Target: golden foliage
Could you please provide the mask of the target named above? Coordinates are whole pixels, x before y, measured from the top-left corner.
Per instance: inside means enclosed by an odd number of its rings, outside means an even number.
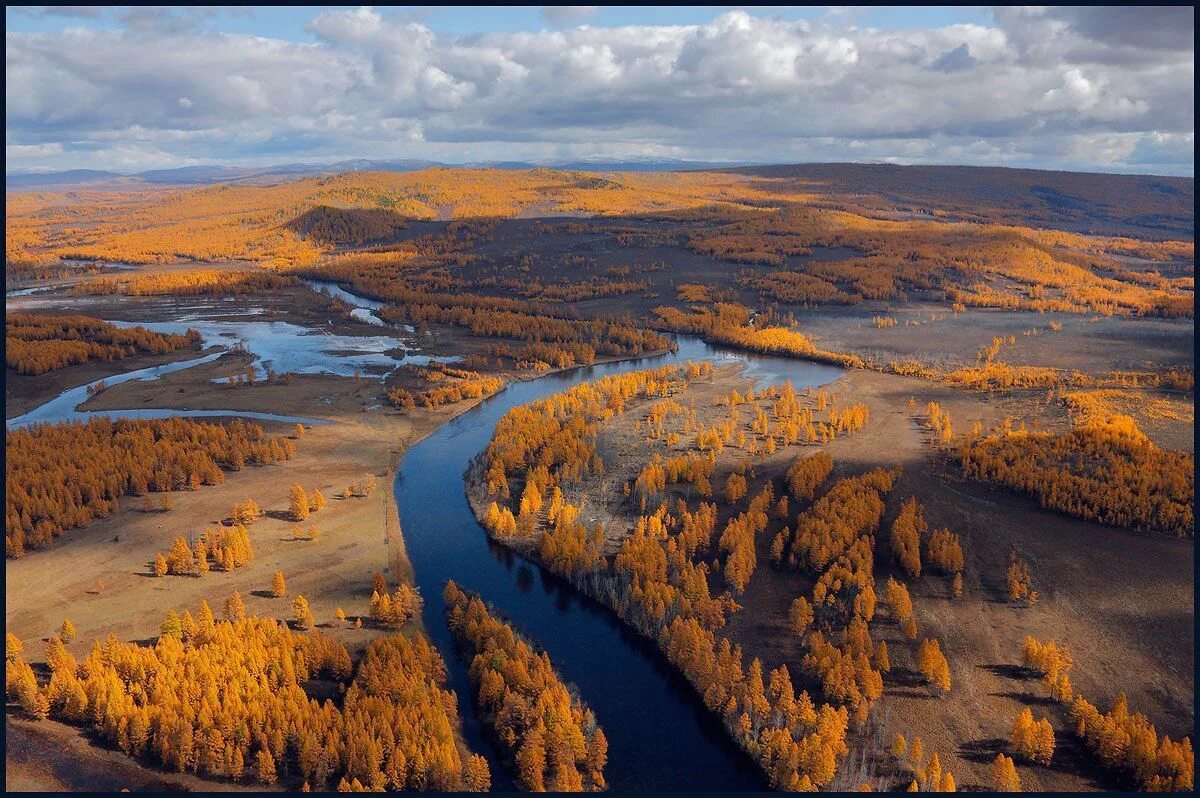
[[[964,472],[971,479],[998,483],[1037,496],[1043,507],[1101,523],[1148,531],[1165,532],[1189,538],[1194,536],[1193,508],[1195,471],[1193,454],[1159,449],[1137,427],[1132,418],[1114,415],[1103,419],[1090,419],[1061,436],[1050,432],[1007,431],[965,443],[960,456]]]
[[[924,508],[914,497],[910,497],[902,506],[891,528],[891,549],[896,560],[909,578],[915,579],[921,575],[922,569],[920,550],[920,539],[922,534],[927,531],[927,523],[924,516]]]
[[[526,790],[560,792],[599,791],[605,789],[604,769],[607,759],[607,741],[592,712],[559,676],[545,652],[539,652],[511,626],[493,615],[478,596],[464,591],[451,581],[447,583],[444,593],[448,626],[470,658],[469,675],[484,719],[516,768],[518,780]]]
[[[197,295],[224,296],[273,291],[302,284],[297,278],[266,271],[239,271],[208,269],[197,269],[184,271],[101,277],[79,283],[73,289],[75,293],[99,295],[123,294],[132,296],[153,295]]]
[[[935,690],[941,693],[948,693],[951,688],[951,678],[948,663],[936,639],[926,638],[919,646],[916,660],[918,670],[929,685]]]
[[[497,377],[485,377],[476,372],[455,368],[442,364],[431,364],[427,367],[405,367],[409,372],[422,378],[434,387],[415,395],[404,388],[389,388],[386,393],[387,399],[393,406],[406,410],[411,410],[418,406],[433,408],[469,399],[480,399],[491,395],[504,386],[504,379]]]
[[[295,444],[280,436],[267,436],[259,426],[236,421],[224,425],[179,418],[160,420],[111,420],[100,418],[83,423],[39,424],[26,429],[6,432],[6,552],[9,557],[21,556],[28,548],[45,549],[66,529],[83,526],[118,509],[121,497],[219,484],[225,479],[222,469],[240,470],[245,464],[264,465],[289,459]],[[64,450],[72,452],[71,458],[62,458]]]
[[[1050,764],[1055,746],[1055,739],[1053,729],[1048,719],[1035,720],[1030,709],[1025,707],[1014,722],[1010,738],[1010,744],[1013,755],[1018,758],[1045,766]]]
[[[1001,753],[996,756],[991,766],[991,772],[994,788],[1000,792],[1021,792],[1021,782],[1014,763],[1012,759]]]
[[[1195,760],[1191,740],[1187,736],[1177,742],[1164,735],[1160,737],[1156,729],[1143,714],[1130,711],[1125,693],[1121,693],[1108,713],[1103,713],[1080,696],[1076,698],[1071,708],[1070,715],[1076,734],[1105,767],[1121,775],[1138,790],[1158,792],[1188,792],[1194,788],[1194,770]]]
[[[823,450],[805,458],[798,458],[789,468],[786,474],[786,479],[788,490],[792,497],[804,501],[811,500],[820,486],[827,479],[833,468],[833,461],[831,456]]]
[[[11,313],[6,315],[6,365],[21,374],[36,375],[57,369],[89,362],[118,360],[138,354],[163,354],[198,344],[201,339],[197,331],[189,329],[185,335],[157,333],[142,327],[122,328],[92,317]]]
[[[956,574],[962,571],[964,562],[962,548],[957,535],[948,529],[940,529],[931,534],[927,543],[927,561],[934,567],[946,574]]]
[[[45,690],[54,716],[93,727],[103,739],[129,755],[151,757],[170,769],[235,780],[251,777],[263,784],[274,782],[287,761],[289,785],[304,782],[321,791],[340,778],[396,790],[483,790],[477,757],[463,757],[454,734],[458,721],[453,694],[445,688],[445,669],[438,653],[422,635],[380,637],[370,643],[352,681],[353,664],[345,648],[320,634],[300,635],[273,620],[253,617],[237,621],[216,621],[203,603],[197,618],[173,616],[180,635],[165,635],[152,647],[110,639],[96,644],[82,665],[59,661]],[[340,706],[307,697],[302,684],[310,679],[329,679],[345,690]]]

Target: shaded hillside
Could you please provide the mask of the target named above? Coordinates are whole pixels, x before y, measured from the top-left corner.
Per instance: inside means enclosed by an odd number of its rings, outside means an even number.
[[[391,210],[352,208],[339,208],[321,205],[309,210],[287,223],[286,227],[298,235],[327,245],[359,245],[389,241],[395,238],[400,231],[407,227],[406,219]]]
[[[757,166],[728,170],[747,175],[796,180],[796,191],[824,195],[833,205],[859,211],[933,215],[945,218],[1057,228],[1081,233],[1192,240],[1194,224],[1194,178],[1064,172],[972,166],[908,166],[846,163]]]

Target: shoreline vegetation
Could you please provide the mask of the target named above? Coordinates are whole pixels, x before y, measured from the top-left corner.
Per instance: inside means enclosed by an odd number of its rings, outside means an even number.
[[[706,571],[691,564],[689,552],[714,532],[703,516],[683,513],[680,539],[694,541],[673,554],[675,537],[668,538],[662,511],[650,517],[648,527],[627,540],[613,562],[602,558],[603,533],[599,528],[588,530],[579,519],[580,509],[564,501],[559,481],[577,481],[602,467],[587,441],[595,437],[595,426],[619,413],[634,399],[670,396],[711,373],[711,363],[690,363],[604,378],[510,411],[498,424],[491,444],[468,475],[468,490],[481,525],[492,538],[549,568],[613,611],[632,628],[656,643],[668,661],[686,677],[711,711],[718,714],[734,741],[758,764],[774,788],[791,791],[826,788],[834,778],[838,760],[845,755],[849,717],[845,709],[814,703],[805,692],[796,694],[786,665],[766,674],[757,658],[747,662],[740,647],[714,635],[732,606],[730,598],[709,596]],[[507,473],[528,468],[531,458],[541,463],[528,473],[517,516],[493,502],[483,511],[484,496],[510,497]],[[665,572],[642,571],[634,558],[647,546],[667,557],[666,569],[678,575],[667,582]],[[548,526],[542,527],[538,520],[544,508]]]
[[[590,530],[579,521],[583,504],[604,499],[580,493],[580,485],[593,484],[605,470],[595,450],[599,426],[651,401],[645,429],[654,440],[665,436],[662,420],[683,409],[671,398],[712,372],[690,364],[605,378],[511,410],[498,424],[489,447],[474,461],[465,476],[467,496],[488,537],[558,574],[614,612],[625,624],[657,644],[662,653],[690,681],[709,709],[721,717],[730,736],[757,762],[776,789],[819,789],[830,785],[847,750],[847,735],[866,722],[865,710],[883,694],[882,685],[859,673],[857,689],[845,692],[838,658],[852,656],[838,649],[842,636],[866,636],[875,601],[870,553],[888,492],[900,471],[864,473],[857,481],[879,482],[869,518],[850,508],[859,498],[856,479],[839,480],[824,499],[797,518],[797,532],[789,544],[785,528],[770,553],[776,565],[823,569],[838,550],[844,552],[819,580],[813,599],[817,608],[846,589],[837,585],[858,584],[854,613],[864,617],[832,630],[832,646],[814,626],[803,663],[824,681],[824,693],[841,695],[834,705],[814,704],[805,692],[796,697],[786,665],[765,675],[763,666],[716,633],[737,605],[731,596],[710,597],[707,564],[695,570],[689,553],[705,551],[715,538],[715,509],[692,513],[681,499],[672,512],[665,501],[652,513],[644,502],[672,482],[692,480],[704,497],[715,492],[710,469],[701,472],[667,461],[660,477],[655,469],[657,454],[625,494],[643,497],[643,509],[632,537],[625,538],[616,554],[604,555],[605,535],[601,526]],[[962,595],[963,553],[956,534],[944,529],[931,535],[926,555],[932,568],[952,577],[954,595]],[[918,663],[932,689],[945,693],[951,689],[950,670],[936,639],[924,640]],[[829,459],[820,451],[816,457],[796,460],[785,481],[796,501],[811,500],[822,476],[807,477],[807,465]],[[920,569],[923,510],[910,499],[918,517],[909,534],[892,530],[894,548],[903,537],[905,569]],[[756,512],[761,496],[724,528],[719,545],[730,556],[725,576],[739,593],[749,578],[732,573],[739,551],[732,538],[735,522]],[[890,582],[886,605],[917,634],[906,587]],[[891,667],[884,642],[863,648],[876,677]],[[1159,758],[1171,762],[1161,778],[1172,783],[1191,783],[1172,748]],[[802,634],[813,624],[812,605],[800,598],[790,613]],[[745,480],[733,473],[725,489],[726,500],[734,504],[746,495]],[[1113,441],[1155,453],[1134,426]],[[953,777],[938,764],[932,781],[921,775],[916,780],[932,789],[953,783]],[[849,545],[821,539],[820,529],[836,530],[843,525],[851,532]],[[936,407],[929,412],[937,435],[949,434],[949,417]],[[974,449],[977,431],[964,443],[963,466],[984,456]],[[725,402],[732,408],[756,397],[735,392]],[[695,434],[698,447],[710,446],[702,429]],[[762,510],[772,506],[769,484]],[[577,505],[563,498],[568,484]],[[825,508],[843,488],[850,493]],[[833,464],[826,462],[819,472],[827,477]],[[1076,429],[1075,435],[1089,435],[1087,426]],[[842,606],[842,595],[830,607]]]
[[[604,768],[607,760],[608,743],[594,713],[572,685],[563,682],[546,653],[508,623],[475,594],[459,588],[452,580],[445,587],[446,622],[469,663],[469,674],[474,697],[492,739],[499,744],[521,788],[534,792],[592,792],[605,790]]]

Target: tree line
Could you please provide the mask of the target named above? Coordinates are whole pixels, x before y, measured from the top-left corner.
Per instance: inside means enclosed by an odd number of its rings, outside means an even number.
[[[62,368],[94,361],[109,361],[123,359],[138,354],[163,354],[198,344],[201,340],[200,333],[191,328],[183,335],[157,333],[143,327],[121,328],[99,319],[81,315],[51,315],[11,313],[6,315],[6,365],[21,374],[36,375]]]
[[[496,616],[477,595],[464,591],[450,580],[444,590],[448,626],[470,659],[469,675],[485,724],[506,753],[523,788],[536,792],[603,791],[608,744],[592,710],[583,701],[576,690],[562,680],[545,652],[540,652],[513,627]]]
[[[295,443],[283,436],[268,436],[260,426],[237,420],[227,423],[211,423],[179,417],[159,420],[112,420],[101,418],[56,424],[40,424],[6,433],[6,556],[19,557],[28,549],[47,549],[65,530],[86,525],[117,510],[123,497],[178,490],[194,490],[225,481],[224,470],[237,471],[247,465],[265,465],[290,459],[295,453]]]

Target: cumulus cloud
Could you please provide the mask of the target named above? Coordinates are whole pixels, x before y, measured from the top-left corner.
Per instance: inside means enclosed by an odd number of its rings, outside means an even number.
[[[543,6],[540,11],[540,17],[555,28],[566,28],[579,25],[594,15],[598,10],[598,6]]]
[[[138,151],[173,162],[248,162],[345,157],[423,157],[457,161],[575,156],[664,154],[695,159],[769,161],[851,159],[985,163],[1095,169],[1142,169],[1191,174],[1194,121],[1192,9],[1155,10],[1142,28],[1108,9],[998,9],[995,24],[881,30],[861,27],[850,18],[829,16],[817,22],[784,20],[741,10],[723,14],[708,24],[610,27],[579,25],[590,15],[560,15],[550,30],[454,37],[439,33],[421,21],[363,8],[322,11],[307,24],[313,44],[220,33],[205,18],[174,13],[127,19],[125,29],[69,28],[57,33],[7,33],[7,139],[11,166],[31,162],[40,150],[12,149],[59,144],[62,165],[112,165]]]

